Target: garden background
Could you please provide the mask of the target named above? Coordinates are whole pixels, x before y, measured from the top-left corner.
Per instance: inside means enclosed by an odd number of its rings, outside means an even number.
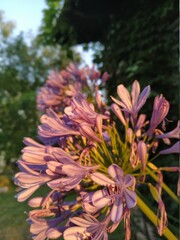
[[[9,240],[23,240],[30,239],[28,231],[29,226],[25,221],[28,209],[25,203],[21,204],[16,202],[15,195],[16,188],[13,184],[13,177],[17,169],[16,162],[20,157],[23,146],[22,141],[25,136],[35,138],[40,114],[37,110],[36,103],[36,95],[38,90],[44,83],[51,69],[60,70],[72,61],[82,64],[91,62],[91,58],[98,68],[109,73],[111,78],[106,83],[107,96],[116,95],[116,88],[118,84],[122,83],[128,86],[137,78],[143,88],[150,83],[152,91],[150,104],[154,96],[162,93],[171,104],[171,108],[168,116],[173,122],[170,128],[174,128],[179,117],[179,101],[178,42],[179,31],[178,22],[178,2],[174,0],[157,1],[143,0],[134,1],[130,0],[63,0],[46,0],[42,5],[42,20],[38,23],[40,28],[33,33],[28,32],[28,26],[26,31],[22,32],[17,31],[14,20],[14,15],[6,17],[6,12],[0,11],[0,142],[0,204],[1,208],[0,217],[0,239]],[[178,235],[178,210],[167,196],[165,196],[165,204],[170,215],[169,227]],[[134,228],[146,236],[142,239],[152,239],[151,235],[153,230],[146,218],[142,214],[145,224]],[[177,176],[171,173],[165,175],[165,182],[169,184],[172,190],[176,193]],[[178,156],[170,155],[168,165],[172,166],[178,165]],[[28,11],[36,13],[36,1],[32,1]],[[144,112],[150,115],[152,109],[148,108]],[[8,0],[9,8],[13,8],[12,1]],[[138,239],[138,234],[134,234],[132,239]],[[168,164],[161,159],[161,166]],[[23,8],[20,4],[18,8],[23,12]],[[111,101],[110,96],[106,101]],[[163,239],[163,237],[158,237],[157,239]]]

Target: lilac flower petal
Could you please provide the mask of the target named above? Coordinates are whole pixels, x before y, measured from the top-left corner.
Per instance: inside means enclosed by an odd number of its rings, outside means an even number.
[[[140,140],[142,141],[139,141],[137,148],[137,152],[142,165],[142,169],[144,170],[146,166],[147,154],[147,147],[145,143],[143,142],[145,141]]]
[[[176,128],[169,132],[162,134],[161,134],[155,137],[159,139],[164,138],[175,138],[179,139],[180,137],[180,121],[178,121],[177,126]]]
[[[111,220],[114,222],[118,222],[120,219],[123,213],[123,203],[122,198],[116,197],[115,201],[111,210]]]
[[[37,176],[41,175],[40,174],[40,173],[35,171],[34,169],[33,171],[32,164],[30,168],[24,161],[22,161],[20,160],[17,162],[18,164],[19,169],[23,172],[20,172],[15,175],[15,179],[16,178],[22,173],[31,174]]]
[[[62,184],[62,178],[57,178],[59,179],[56,179],[52,181],[51,181],[48,183],[46,184],[52,189],[59,189],[63,187]]]
[[[92,197],[92,202],[94,206],[98,208],[102,208],[109,204],[109,202],[112,200],[106,196],[108,196],[108,194],[106,190],[99,190],[95,192]]]
[[[80,227],[69,227],[69,228],[65,230],[63,234],[64,238],[64,240],[80,240],[83,239],[79,236],[77,235],[83,235],[81,236],[85,235],[86,228]]]
[[[33,240],[45,240],[46,238],[45,234],[46,230],[46,229],[42,231],[43,232],[37,233],[39,234],[34,237],[33,235]]]
[[[131,190],[127,189],[124,191],[124,195],[125,197],[127,206],[129,209],[134,207],[136,205],[137,201],[136,197],[137,199],[137,197],[135,192]]]
[[[15,175],[15,182],[19,185],[25,187],[25,188],[30,186],[33,185],[41,183],[44,183],[52,179],[52,178],[46,175],[43,176],[43,175],[36,176],[34,175],[21,172],[20,172]]]
[[[30,232],[34,234],[37,234],[44,231],[44,234],[47,229],[48,225],[44,222],[43,223],[39,224],[41,223],[37,224],[38,223],[32,223],[30,228]]]
[[[127,107],[130,111],[132,108],[131,98],[129,93],[128,90],[124,87],[125,86],[121,84],[117,87],[117,91],[118,95],[126,106],[127,106]]]
[[[139,112],[139,111],[145,103],[150,93],[150,89],[151,90],[149,85],[145,88],[144,89],[141,93],[139,97],[137,109],[137,112]]]
[[[114,104],[111,105],[111,108],[112,110],[120,120],[124,126],[126,126],[126,122],[121,110],[118,105],[114,103]]]
[[[81,176],[76,176],[78,177],[68,177],[57,179],[56,179],[52,181],[47,184],[51,189],[58,189],[56,190],[62,189],[64,191],[69,191],[74,188],[81,182],[82,178]]]
[[[158,153],[162,154],[167,154],[176,153],[180,153],[180,141],[177,142],[171,147],[167,149],[163,150]]]
[[[36,197],[28,201],[28,205],[31,207],[40,207],[43,201],[43,197]]]
[[[133,185],[135,181],[135,178],[132,176],[128,174],[124,177],[124,183],[126,187],[127,188]]]
[[[101,142],[101,139],[97,137],[95,132],[94,132],[90,126],[91,125],[89,125],[85,123],[81,123],[80,125],[79,123],[79,130],[82,135],[88,139],[94,141]]]
[[[114,184],[114,181],[109,178],[103,174],[98,172],[95,172],[91,174],[91,179],[96,183],[102,186],[111,185],[109,184]]]
[[[28,137],[25,137],[23,141],[24,144],[28,146],[32,146],[41,148],[45,145],[43,145]]]
[[[83,178],[84,178],[86,174],[86,170],[82,167],[79,165],[80,166],[73,164],[64,164],[62,167],[62,172],[68,176],[70,177],[74,177],[79,176]]]
[[[53,172],[57,174],[62,174],[62,166],[64,165],[58,162],[53,161],[49,161],[47,164],[48,168]]]
[[[124,173],[123,171],[118,165],[114,164],[112,164],[112,165],[108,167],[108,172],[111,177],[112,177],[115,182],[118,181],[120,181],[121,183],[122,179],[123,175],[124,177]]]
[[[97,115],[96,119],[95,120],[97,128],[101,136],[102,136],[102,116],[101,115]]]
[[[90,213],[93,214],[95,213],[100,209],[96,207],[92,204],[92,197],[94,193],[93,192],[87,193],[81,192],[82,204],[82,206],[86,213]]]
[[[74,218],[70,218],[70,221],[76,225],[86,228],[87,227],[91,224],[90,223],[88,220],[78,217],[72,217]]]
[[[23,202],[24,201],[32,195],[40,186],[40,184],[38,185],[36,185],[22,191],[16,195],[16,197],[19,202]]]
[[[57,229],[59,228],[52,228],[48,229],[48,231],[46,232],[46,236],[50,239],[54,239],[58,238],[62,236],[62,232],[59,230]]]
[[[144,114],[140,114],[135,128],[136,130],[137,132],[137,130],[142,128],[145,123],[146,117],[146,115]]]
[[[148,135],[152,135],[152,134],[157,126],[163,121],[167,114],[169,110],[170,106],[169,102],[161,95],[160,96],[156,96],[154,100],[153,111],[152,116],[150,122],[150,127],[148,131],[147,132]]]
[[[140,85],[138,81],[136,80],[135,80],[132,85],[132,92],[131,90],[132,102],[133,108],[137,109],[137,105],[140,92]]]
[[[118,100],[112,96],[111,95],[111,99],[118,105],[122,107],[124,111],[126,111],[130,113],[131,111],[131,109],[127,108],[126,104],[125,104],[122,102]]]

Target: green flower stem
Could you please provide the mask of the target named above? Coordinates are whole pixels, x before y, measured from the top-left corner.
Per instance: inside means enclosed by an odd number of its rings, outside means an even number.
[[[141,210],[149,219],[156,227],[157,222],[157,218],[156,216],[151,210],[142,200],[138,195],[137,198],[137,204],[138,206]],[[165,226],[164,235],[168,240],[177,240],[177,239],[173,233],[166,227]]]
[[[173,200],[179,204],[179,200],[177,196],[173,193],[169,187],[163,182],[162,184],[162,188],[171,196]],[[153,179],[157,182],[158,182],[158,178],[156,174],[148,167],[146,167],[146,170]]]

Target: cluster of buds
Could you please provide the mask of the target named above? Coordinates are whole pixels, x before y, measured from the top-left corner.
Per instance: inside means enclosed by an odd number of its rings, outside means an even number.
[[[45,87],[41,89],[38,98],[39,109],[47,109],[40,119],[41,123],[38,127],[38,137],[41,143],[29,138],[24,139],[25,146],[22,151],[22,156],[18,163],[20,171],[15,176],[15,184],[19,186],[19,192],[16,199],[21,202],[31,198],[28,202],[29,206],[36,209],[29,212],[28,222],[30,223],[30,231],[34,240],[54,239],[77,240],[107,240],[109,235],[117,229],[123,219],[125,223],[126,240],[131,239],[130,223],[131,209],[138,205],[138,187],[142,184],[147,184],[154,198],[158,202],[157,225],[159,235],[163,234],[167,224],[167,215],[161,196],[163,185],[162,170],[179,171],[179,167],[167,168],[158,168],[151,162],[156,158],[148,159],[151,154],[158,156],[160,154],[179,153],[179,142],[159,152],[158,147],[159,141],[163,140],[165,144],[171,144],[170,138],[179,138],[179,124],[172,132],[164,133],[164,127],[160,130],[160,124],[165,124],[165,119],[169,109],[169,103],[162,95],[155,97],[151,121],[146,121],[146,115],[139,113],[150,93],[150,86],[147,86],[140,94],[140,86],[137,80],[133,82],[131,95],[123,85],[118,85],[117,92],[120,99],[112,98],[114,102],[110,108],[104,108],[105,104],[101,101],[97,101],[97,93],[94,102],[89,102],[86,94],[82,94],[83,86],[87,86],[89,79],[94,81],[96,91],[98,87],[97,80],[102,83],[107,79],[107,73],[103,74],[101,80],[99,72],[89,68],[80,69],[76,66],[71,64],[67,69],[62,71],[58,74],[53,73],[48,80]],[[150,182],[146,182],[146,175],[152,175],[151,173],[157,175],[157,187],[153,186]],[[123,123],[125,129],[125,138],[120,137],[117,127]],[[47,194],[39,197],[32,195],[42,186]],[[114,112],[120,121],[116,123],[112,120],[110,109]],[[76,81],[73,85],[68,82],[72,80]],[[67,97],[69,101],[61,102]],[[49,91],[48,96],[43,89]],[[60,113],[62,106],[64,111]]]

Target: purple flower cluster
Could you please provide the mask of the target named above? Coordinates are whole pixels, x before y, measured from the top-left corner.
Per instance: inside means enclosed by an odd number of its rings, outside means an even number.
[[[67,106],[69,106],[71,98],[82,92],[90,94],[94,91],[97,99],[99,95],[98,88],[99,85],[105,83],[109,76],[107,72],[104,73],[101,78],[101,73],[93,67],[92,68],[86,67],[80,68],[75,64],[71,63],[66,69],[59,72],[52,71],[49,76],[44,86],[40,88],[37,98],[37,105],[39,110],[42,111],[50,107],[59,112],[63,112],[64,108]]]
[[[150,86],[147,86],[140,94],[140,87],[139,83],[136,79],[132,85],[132,89],[131,96],[128,91],[123,85],[119,85],[117,89],[117,93],[121,101],[113,97],[112,98],[115,103],[111,105],[112,110],[120,120],[125,127],[127,140],[131,147],[130,159],[132,167],[135,168],[141,161],[142,169],[145,169],[148,153],[150,149],[155,153],[157,148],[159,144],[159,140],[162,139],[166,145],[171,145],[170,138],[175,138],[179,139],[180,130],[179,128],[180,120],[177,126],[172,132],[164,133],[159,127],[160,124],[162,124],[162,129],[164,127],[167,115],[169,111],[170,105],[168,101],[161,95],[155,97],[154,102],[153,110],[150,122],[146,120],[146,114],[139,114],[140,110],[146,102],[147,99],[150,94]],[[164,150],[160,151],[160,155],[161,154],[179,153],[179,142],[176,142],[172,147]]]
[[[18,201],[22,202],[32,197],[28,202],[29,206],[36,209],[29,212],[28,222],[30,226],[30,231],[34,240],[55,239],[62,237],[66,240],[82,240],[88,239],[99,240],[103,239],[107,240],[110,233],[114,232],[124,218],[125,220],[126,239],[130,239],[130,212],[137,204],[137,197],[136,188],[145,180],[148,158],[150,150],[157,151],[158,144],[161,139],[167,144],[171,144],[169,138],[177,138],[179,134],[179,125],[171,132],[165,133],[158,126],[163,122],[169,110],[169,103],[162,95],[155,98],[152,116],[149,123],[144,114],[139,114],[150,93],[150,86],[147,86],[140,94],[140,86],[137,80],[133,83],[131,95],[123,85],[119,85],[117,91],[120,101],[112,97],[114,103],[111,108],[125,127],[125,142],[121,140],[115,125],[110,117],[110,113],[102,107],[102,100],[98,91],[98,84],[101,74],[93,68],[84,68],[79,70],[75,64],[71,64],[59,73],[52,73],[47,81],[46,85],[41,89],[37,100],[39,109],[43,110],[51,106],[41,117],[38,132],[39,143],[29,138],[24,139],[25,146],[22,151],[22,156],[18,163],[20,171],[15,176],[15,184],[19,186]],[[88,80],[94,81],[96,92],[94,98],[97,102],[89,103],[86,97],[79,92],[88,85]],[[160,152],[162,154],[175,153],[179,151],[177,142],[175,145]],[[38,197],[32,195],[43,185],[47,195]],[[161,235],[164,230],[164,226],[167,221],[163,219],[160,223]],[[159,203],[159,209],[166,211],[162,199]],[[108,76],[106,72],[101,79],[101,83],[105,82]],[[158,184],[157,192],[161,192],[162,184]],[[162,175],[158,168],[159,180]],[[174,171],[180,170],[177,166]],[[95,105],[100,111],[96,111]]]

